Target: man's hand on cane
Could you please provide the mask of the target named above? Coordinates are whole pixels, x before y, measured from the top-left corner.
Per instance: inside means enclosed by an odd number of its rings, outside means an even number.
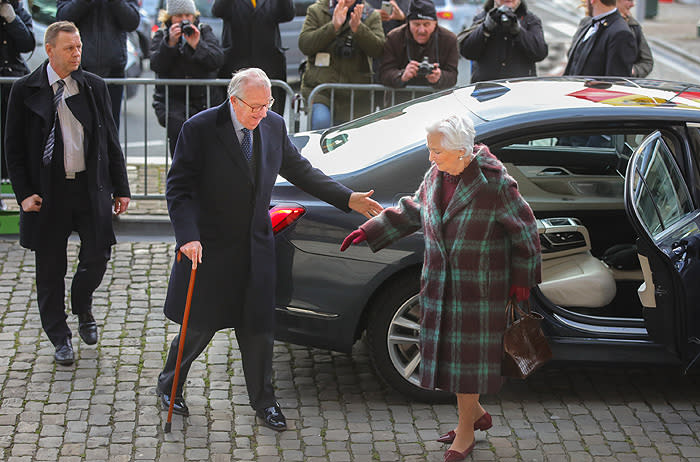
[[[198,263],[202,263],[202,247],[200,241],[191,241],[181,246],[179,250],[192,261],[192,268],[196,270]]]

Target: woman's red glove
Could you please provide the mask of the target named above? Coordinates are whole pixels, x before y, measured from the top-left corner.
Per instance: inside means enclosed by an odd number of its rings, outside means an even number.
[[[515,297],[518,302],[522,302],[528,300],[530,294],[530,290],[529,288],[512,285],[509,292],[509,297]]]
[[[367,235],[364,230],[360,229],[356,229],[346,237],[341,245],[340,250],[341,252],[346,250],[351,244],[358,244],[367,240]]]

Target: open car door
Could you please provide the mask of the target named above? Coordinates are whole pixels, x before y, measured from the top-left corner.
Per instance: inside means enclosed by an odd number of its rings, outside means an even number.
[[[682,360],[687,372],[700,358],[700,211],[690,195],[685,179],[661,133],[656,131],[645,139],[629,160],[625,180],[625,205],[627,214],[638,235],[637,244],[644,280],[638,291],[643,308],[643,315],[650,338],[665,346]]]

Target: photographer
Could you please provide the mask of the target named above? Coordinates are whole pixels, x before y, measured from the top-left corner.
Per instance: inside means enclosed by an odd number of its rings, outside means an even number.
[[[209,25],[199,23],[199,14],[196,10],[193,0],[167,0],[167,10],[160,10],[159,19],[163,25],[154,35],[151,43],[150,66],[158,79],[207,79],[216,78],[217,72],[223,62],[223,52],[213,31]],[[162,85],[155,85],[153,105],[160,125],[166,127],[167,115],[167,133],[171,155],[173,154],[179,133],[183,123],[188,118],[212,105],[221,103],[215,98],[219,91],[214,91],[215,87],[210,88],[209,101],[207,101],[207,86],[189,86],[189,101],[187,101],[187,87],[180,85],[167,86],[168,103],[166,108],[166,88]]]
[[[34,50],[35,44],[31,16],[17,0],[3,1],[0,5],[0,76],[7,77],[18,77],[30,73],[27,65],[20,53],[30,52]],[[7,105],[11,84],[2,85],[0,95],[2,102],[0,118],[1,122],[0,132],[5,136],[5,129],[7,113]],[[0,161],[1,176],[2,180],[8,179],[7,169],[3,151]],[[0,210],[5,210],[5,205],[0,198]]]
[[[460,43],[460,52],[462,56],[473,61],[471,82],[516,77],[536,76],[536,62],[542,61],[548,55],[548,48],[544,38],[541,20],[534,14],[528,10],[523,0],[486,0],[483,11],[476,15],[469,31]]]
[[[437,25],[437,16],[435,6],[431,0],[414,0],[410,7],[407,23],[391,31],[386,39],[380,73],[380,80],[383,85],[399,88],[409,85],[418,85],[431,86],[436,89],[442,89],[454,86],[457,80],[459,58],[456,35],[443,27]]]
[[[303,74],[301,86],[302,94],[306,100],[315,86],[325,83],[352,83],[357,84],[372,83],[372,69],[371,58],[381,56],[384,42],[384,35],[379,13],[364,5],[362,1],[348,0],[331,0],[331,7],[328,0],[318,0],[308,7],[305,21],[299,37],[299,48],[308,58],[307,68]],[[312,101],[312,129],[327,128],[334,124],[349,120],[350,116],[350,91],[335,91],[334,121],[331,120],[330,93],[324,91]],[[367,93],[356,92],[354,99],[354,118],[372,112]]]

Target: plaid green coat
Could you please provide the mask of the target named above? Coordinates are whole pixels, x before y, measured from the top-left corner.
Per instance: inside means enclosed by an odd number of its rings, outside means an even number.
[[[422,228],[426,240],[420,292],[421,314],[420,349],[422,356],[420,373],[422,386],[459,393],[496,393],[502,385],[501,371],[502,339],[506,324],[505,307],[510,286],[531,287],[542,281],[539,239],[533,213],[518,191],[516,182],[485,146],[475,146],[479,153],[464,171],[454,194],[444,213],[440,207],[442,175],[433,164],[413,197],[403,197],[397,206],[386,210],[361,226],[367,235],[370,248],[376,251]]]

